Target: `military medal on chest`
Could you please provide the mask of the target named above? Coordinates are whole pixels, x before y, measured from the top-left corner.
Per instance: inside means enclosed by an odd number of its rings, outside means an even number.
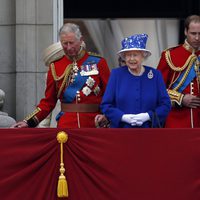
[[[73,83],[75,79],[76,75],[77,77],[78,71],[79,70],[76,62],[75,60],[72,65],[73,65],[70,76],[70,83]]]
[[[92,90],[93,85],[94,87],[95,81],[92,77],[88,77],[86,81],[86,85],[87,86],[83,87],[82,91],[84,95],[88,96],[92,91]]]
[[[91,89],[94,85],[95,83],[95,81],[92,77],[88,77],[87,82],[86,80],[87,87],[88,85]]]
[[[96,63],[94,62],[89,62],[81,66],[81,73],[80,71],[81,76],[97,75],[99,74],[98,68]]]

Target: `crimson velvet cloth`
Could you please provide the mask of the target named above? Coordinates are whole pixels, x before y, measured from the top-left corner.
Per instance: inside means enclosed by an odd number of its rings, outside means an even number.
[[[0,129],[0,200],[54,200],[59,199],[80,200],[200,200],[200,129],[110,129],[61,129],[67,133],[69,137],[68,141],[64,145],[64,166],[66,170],[65,175],[68,182],[69,198],[57,198],[57,185],[58,181],[60,164],[60,145],[56,139],[57,133],[62,130],[54,128],[48,129],[37,128],[33,129]]]

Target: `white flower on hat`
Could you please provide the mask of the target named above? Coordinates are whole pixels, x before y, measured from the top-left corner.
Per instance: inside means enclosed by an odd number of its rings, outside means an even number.
[[[146,49],[146,44],[148,37],[148,35],[146,34],[137,34],[130,36],[123,39],[121,43],[122,47],[122,48],[118,53],[123,59],[123,53],[127,51],[131,51],[136,50],[143,51],[144,53],[144,57],[147,57],[151,55],[151,52],[150,51]]]

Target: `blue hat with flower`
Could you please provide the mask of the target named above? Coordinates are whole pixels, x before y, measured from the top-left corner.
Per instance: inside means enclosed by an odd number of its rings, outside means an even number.
[[[122,40],[121,45],[122,45],[122,49],[117,53],[120,54],[123,52],[136,50],[143,51],[147,52],[147,55],[145,56],[150,56],[151,54],[151,52],[150,51],[146,49],[146,44],[148,37],[148,35],[146,34],[134,34],[134,35],[127,37],[126,38]]]

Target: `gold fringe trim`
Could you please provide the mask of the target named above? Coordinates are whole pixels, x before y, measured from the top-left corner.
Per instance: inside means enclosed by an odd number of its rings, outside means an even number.
[[[57,140],[60,144],[60,174],[57,187],[57,196],[60,197],[68,197],[69,193],[68,195],[68,186],[67,181],[64,174],[65,171],[63,159],[63,143],[65,143],[68,139],[68,135],[63,131],[59,132],[58,132],[57,136]]]
[[[165,57],[167,62],[171,69],[177,72],[183,71],[185,68],[186,70],[186,66],[187,68],[190,63],[191,66],[194,61],[195,59],[196,61],[196,56],[193,54],[192,53],[186,61],[185,64],[181,67],[175,66],[172,61],[171,59],[170,52],[168,49],[165,53]]]

